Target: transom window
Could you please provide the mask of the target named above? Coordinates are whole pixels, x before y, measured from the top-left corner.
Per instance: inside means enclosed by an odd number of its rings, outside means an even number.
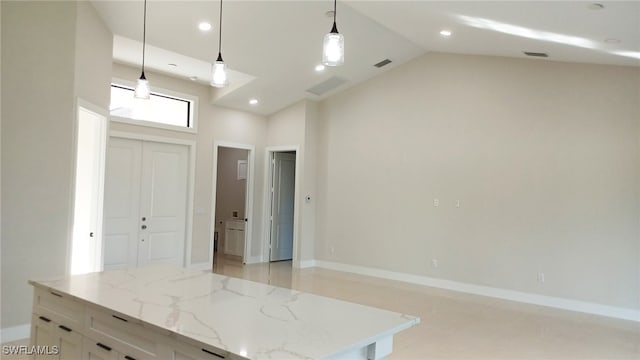
[[[190,129],[194,129],[194,117],[193,115],[194,101],[170,95],[152,92],[149,100],[143,100],[134,98],[134,88],[117,84],[111,84],[111,92],[110,115],[116,119],[130,119],[136,122],[140,121],[154,123],[145,125],[164,127],[172,128],[176,127]]]

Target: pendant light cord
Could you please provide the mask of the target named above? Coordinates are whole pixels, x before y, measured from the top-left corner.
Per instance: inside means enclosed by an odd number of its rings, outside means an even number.
[[[334,0],[334,25],[336,22],[336,18],[337,4],[337,0]]]
[[[221,49],[222,29],[222,0],[220,0],[219,22],[219,52],[217,61],[222,61],[221,53]]]
[[[338,32],[336,22],[337,3],[337,0],[334,0],[334,11],[333,15],[334,19],[332,28],[330,32],[334,34],[338,34]]]
[[[144,77],[145,62],[145,58],[146,38],[146,18],[147,4],[147,0],[144,0],[144,5],[143,26],[143,39],[142,68],[142,76]]]

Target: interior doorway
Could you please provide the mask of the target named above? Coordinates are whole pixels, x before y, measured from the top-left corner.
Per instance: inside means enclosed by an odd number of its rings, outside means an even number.
[[[296,166],[296,151],[287,151],[285,152],[273,152],[271,162],[271,212],[270,216],[271,222],[269,237],[269,261],[293,260],[293,238],[294,234],[293,229],[295,202]]]
[[[172,143],[131,138],[111,137],[108,148],[106,169],[104,219],[105,223],[103,260],[105,270],[144,266],[154,264],[170,264],[186,266],[185,254],[189,236],[188,225],[190,225],[188,210],[190,202],[190,148],[187,144]]]
[[[251,255],[251,245],[253,202],[253,178],[254,146],[250,145],[220,142],[214,142],[212,187],[213,191],[212,198],[212,232],[211,239],[212,245],[211,268],[213,268],[215,259],[223,259],[227,262],[235,262],[239,265],[253,262]]]
[[[74,211],[72,236],[70,250],[70,271],[72,275],[98,271],[102,270],[102,224],[104,189],[105,159],[107,136],[107,121],[106,110],[97,107],[78,98],[77,112],[75,178]]]
[[[268,256],[269,262],[293,260],[294,256],[296,209],[295,203],[296,195],[296,159],[297,151],[292,150],[286,151],[270,151],[269,192],[269,204],[268,221],[269,225],[268,246]]]

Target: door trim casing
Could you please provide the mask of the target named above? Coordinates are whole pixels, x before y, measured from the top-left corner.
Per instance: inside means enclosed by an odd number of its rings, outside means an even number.
[[[295,183],[294,190],[294,209],[293,232],[293,254],[292,263],[293,267],[300,267],[300,256],[299,252],[300,248],[299,230],[300,209],[301,205],[300,198],[300,183],[302,167],[300,157],[300,146],[296,145],[283,145],[281,146],[269,146],[265,147],[265,163],[264,194],[263,249],[261,256],[261,262],[269,262],[270,257],[269,250],[269,244],[271,232],[270,229],[270,217],[272,202],[270,191],[272,174],[271,160],[274,152],[282,152],[295,151],[296,155]]]
[[[101,165],[98,177],[98,217],[96,227],[99,253],[95,255],[95,270],[99,271],[103,271],[103,253],[104,199],[104,195],[106,164],[106,155],[110,133],[110,119],[108,110],[92,103],[80,97],[76,97],[74,107],[75,112],[74,131],[74,139],[72,161],[72,180],[70,183],[70,193],[72,194],[70,200],[70,208],[72,212],[68,219],[68,230],[65,269],[65,274],[71,274],[72,262],[73,261],[72,252],[74,238],[73,234],[75,205],[75,199],[77,160],[78,135],[80,117],[78,109],[82,108],[105,118],[102,128],[102,138],[103,142],[99,153]]]
[[[247,182],[245,192],[245,216],[247,219],[245,226],[245,237],[244,244],[243,263],[249,264],[257,262],[250,256],[251,252],[253,234],[254,196],[255,170],[255,145],[237,143],[222,141],[214,139],[213,144],[211,201],[211,216],[209,224],[209,240],[210,238],[208,269],[213,269],[214,238],[215,232],[217,181],[218,151],[219,147],[223,147],[248,150],[248,157]]]
[[[196,141],[158,136],[137,133],[118,131],[113,130],[109,132],[109,138],[113,137],[117,138],[139,140],[188,146],[188,166],[187,193],[187,199],[185,237],[185,245],[183,261],[183,266],[188,267],[192,265],[191,260],[193,231],[194,205],[195,176],[196,158]],[[104,253],[104,244],[102,250]]]

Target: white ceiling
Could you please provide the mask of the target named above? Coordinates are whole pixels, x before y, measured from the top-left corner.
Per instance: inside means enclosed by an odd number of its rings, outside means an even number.
[[[594,10],[590,1],[338,1],[337,21],[339,30],[345,37],[345,65],[318,73],[313,69],[320,62],[322,38],[331,28],[332,19],[325,14],[334,7],[331,0],[263,1],[224,0],[222,52],[225,61],[232,71],[230,88],[217,92],[215,103],[223,106],[268,115],[304,98],[321,99],[430,51],[504,56],[524,58],[523,51],[544,52],[549,54],[549,58],[537,61],[564,61],[632,66],[640,66],[640,1],[600,1],[604,9]],[[186,79],[195,75],[202,84],[208,84],[211,71],[211,64],[217,57],[219,1],[181,1],[147,0],[147,49],[146,66],[151,69]],[[114,61],[140,66],[143,10],[143,1],[91,1],[114,34]],[[306,90],[333,77],[345,78],[346,83],[320,96],[312,94]],[[204,34],[196,26],[202,21],[209,21],[214,29]],[[372,65],[386,58],[393,60],[391,64],[379,69]],[[446,39],[438,33],[445,28],[454,34]],[[256,107],[248,104],[250,98],[257,98],[260,102]]]

